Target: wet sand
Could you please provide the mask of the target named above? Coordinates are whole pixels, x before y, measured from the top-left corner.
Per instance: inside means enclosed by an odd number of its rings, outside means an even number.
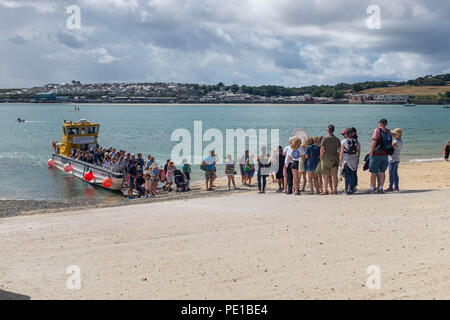
[[[125,197],[121,200],[117,200],[105,202],[94,202],[85,204],[65,202],[60,202],[33,200],[0,200],[0,218],[10,216],[29,214],[52,213],[85,208],[96,208],[133,205],[138,204],[178,200],[182,199],[207,198],[219,196],[226,196],[238,193],[249,192],[257,192],[256,174],[252,181],[252,187],[242,186],[240,176],[235,177],[238,190],[227,191],[227,178],[218,178],[214,184],[218,187],[212,192],[206,191],[203,182],[191,182],[191,192],[182,193],[172,192],[159,192],[155,199],[146,199],[126,200]],[[400,188],[402,191],[421,190],[425,191],[450,189],[450,162],[437,161],[435,162],[402,162],[399,167],[400,183]],[[359,192],[365,192],[369,187],[369,173],[360,168],[358,172],[359,178]],[[277,188],[277,183],[272,183],[272,179],[268,176],[267,193],[275,192]],[[344,184],[341,180],[338,189],[342,192]],[[309,187],[305,188],[308,192]],[[385,186],[387,189],[387,181]]]

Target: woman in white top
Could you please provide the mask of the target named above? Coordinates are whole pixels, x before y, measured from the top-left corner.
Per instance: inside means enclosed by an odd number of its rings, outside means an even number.
[[[291,147],[287,149],[287,153],[286,157],[288,161],[292,161],[292,165],[293,187],[293,191],[295,195],[300,195],[300,183],[301,173],[299,165],[300,161],[302,161],[302,156],[304,157],[304,153],[302,154],[301,139],[297,137],[294,137],[291,142],[290,146]]]

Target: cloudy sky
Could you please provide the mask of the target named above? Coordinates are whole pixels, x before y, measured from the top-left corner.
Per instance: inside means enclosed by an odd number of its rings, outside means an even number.
[[[181,82],[214,84],[219,82],[255,85],[270,84],[293,86],[374,80],[405,80],[428,74],[450,73],[450,0],[247,0],[38,0],[0,0],[0,88],[22,87],[79,80],[83,82]],[[69,29],[66,24],[70,15],[66,11],[71,4],[80,7],[81,29]],[[381,29],[368,29],[367,20],[371,15],[366,12],[370,4],[380,7]]]

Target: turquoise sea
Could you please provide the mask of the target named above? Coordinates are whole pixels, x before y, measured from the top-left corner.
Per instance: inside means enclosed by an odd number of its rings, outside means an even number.
[[[404,131],[402,160],[406,161],[432,159],[439,159],[445,142],[450,139],[450,109],[444,109],[440,106],[419,106],[407,108],[402,106],[368,105],[80,105],[80,112],[74,112],[74,105],[52,104],[0,104],[0,199],[90,200],[94,199],[105,200],[119,197],[119,195],[91,186],[77,178],[73,178],[58,170],[49,169],[46,164],[52,153],[51,141],[61,139],[61,126],[63,119],[76,120],[82,118],[101,123],[99,143],[107,147],[112,146],[135,153],[142,152],[145,158],[148,152],[155,156],[160,165],[170,157],[171,150],[177,143],[171,141],[172,132],[178,128],[185,128],[193,134],[194,120],[203,121],[203,132],[211,128],[218,129],[225,135],[225,129],[279,129],[280,141],[282,145],[286,145],[291,132],[298,128],[306,129],[310,135],[325,135],[328,124],[335,124],[337,133],[350,126],[357,127],[364,154],[368,150],[371,134],[381,117],[388,119],[390,129],[400,127]],[[193,179],[200,179],[202,172],[194,166]],[[26,123],[15,123],[18,117],[26,119]]]

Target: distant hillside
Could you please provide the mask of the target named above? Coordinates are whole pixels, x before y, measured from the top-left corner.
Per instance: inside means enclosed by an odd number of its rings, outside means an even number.
[[[374,88],[365,90],[360,93],[373,94],[402,94],[414,96],[439,96],[439,93],[444,94],[448,91],[450,91],[450,85],[448,84],[444,86],[413,86],[407,85],[391,87],[379,88]]]

